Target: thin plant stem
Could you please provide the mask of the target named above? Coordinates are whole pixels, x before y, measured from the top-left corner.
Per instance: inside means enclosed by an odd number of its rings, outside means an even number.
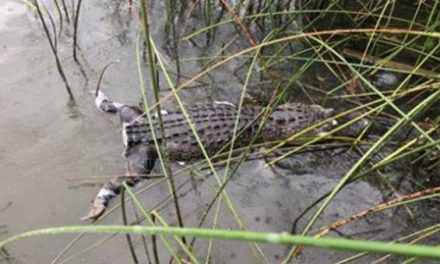
[[[33,0],[33,2],[36,8],[39,17],[51,49],[54,56],[58,71],[64,83],[69,96],[69,102],[70,106],[75,104],[75,99],[72,92],[71,88],[69,85],[63,69],[59,58],[57,52],[56,48],[50,36],[50,34],[44,19],[43,16],[42,12],[38,3],[38,0]]]
[[[124,226],[128,226],[127,215],[125,203],[125,186],[121,191],[121,205],[122,217]],[[137,264],[139,263],[131,238],[130,234],[126,234],[125,237],[126,235],[127,242],[129,249],[131,255],[134,263]]]
[[[61,33],[63,29],[63,17],[60,5],[59,6],[58,0],[54,0],[54,2],[56,7],[57,13],[58,11],[59,23],[59,31],[58,35],[61,35]]]
[[[79,19],[80,11],[82,0],[78,0],[78,2],[76,8],[74,19],[74,24],[73,43],[73,57],[76,63],[77,62],[79,65],[79,61],[77,57],[77,48],[78,46],[77,41],[78,27],[78,23]]]
[[[155,264],[160,264],[158,252],[157,242],[156,235],[152,234],[154,235],[151,235],[152,245],[153,253]],[[156,220],[156,218],[154,214],[151,214],[151,219],[153,224],[155,224]]]
[[[165,3],[166,7],[167,19],[166,25],[165,27],[167,36],[169,39],[169,29],[171,26],[171,39],[172,37],[171,43],[172,51],[175,62],[176,67],[177,81],[178,82],[181,76],[180,60],[179,55],[179,48],[178,50],[179,42],[179,38],[177,34],[175,19],[176,17],[176,8],[177,4],[175,0],[166,0]]]
[[[49,35],[49,37],[53,40],[54,47],[56,52],[58,51],[58,44],[56,28],[55,22],[52,15],[51,14],[48,9],[44,6],[45,12],[46,13],[48,17],[52,27],[53,37],[52,39]]]
[[[61,0],[62,5],[64,10],[65,16],[66,14],[66,19],[67,23],[70,23],[70,19],[69,14],[66,3],[65,4],[65,0]],[[56,1],[58,0],[54,0]],[[71,0],[73,1],[75,0]]]
[[[0,242],[0,249],[13,242],[23,239],[38,236],[75,233],[100,233],[123,234],[127,233],[136,234],[166,235],[181,236],[196,236],[202,238],[212,238],[233,241],[242,241],[258,243],[265,243],[287,245],[302,245],[328,249],[355,251],[359,252],[366,251],[373,253],[388,253],[396,255],[433,259],[440,260],[440,251],[438,247],[434,246],[409,245],[398,243],[377,242],[335,238],[314,238],[306,236],[295,236],[285,233],[256,232],[227,230],[221,229],[207,229],[154,226],[135,226],[101,225],[99,226],[67,226],[33,230],[16,235]]]
[[[153,86],[154,96],[158,118],[160,126],[161,135],[165,135],[165,131],[163,125],[161,109],[159,102],[159,90],[158,81],[156,78],[156,71],[154,67],[152,47],[151,44],[149,27],[148,20],[148,15],[146,7],[145,0],[141,0],[141,5],[143,17],[142,21],[145,34],[145,41],[147,44],[147,48],[151,81]],[[168,180],[173,197],[178,223],[180,227],[184,227],[183,220],[180,208],[174,181],[171,171],[167,165],[163,168],[165,169]],[[162,151],[162,147],[159,147],[159,155],[163,156],[166,154]],[[182,241],[186,244],[186,240],[185,237],[182,237]],[[144,98],[144,103],[146,103],[146,98]]]

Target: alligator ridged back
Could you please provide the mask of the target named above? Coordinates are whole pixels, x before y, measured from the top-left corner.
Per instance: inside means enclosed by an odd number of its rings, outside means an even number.
[[[231,105],[210,103],[191,106],[186,111],[191,118],[195,129],[208,154],[213,154],[218,151],[230,141],[233,135],[235,122],[237,117],[237,108]],[[195,137],[184,115],[180,110],[169,112],[162,116],[166,142],[166,149],[171,160],[186,160],[196,158],[202,156],[202,153]],[[125,126],[125,131],[127,139],[127,147],[140,143],[154,144],[151,126],[143,120]],[[251,140],[255,126],[252,122],[256,115],[254,108],[246,107],[241,110],[237,131],[242,131],[241,135],[236,139],[237,145]],[[157,118],[154,118],[152,124],[156,138],[160,141],[162,138],[159,124]],[[250,125],[245,130],[246,125]]]
[[[333,115],[334,113],[333,109],[326,109],[318,105],[308,105],[300,103],[288,103],[279,106],[272,112],[264,126],[262,137],[264,141],[272,141],[285,139],[316,123]],[[310,135],[321,131],[318,129],[311,131]]]
[[[217,152],[230,142],[233,136],[235,123],[237,118],[238,110],[234,105],[209,103],[189,107],[186,111],[190,117],[207,153],[211,155]],[[306,127],[328,116],[329,110],[316,105],[310,105],[291,103],[276,107],[268,118],[255,142],[284,139]],[[166,142],[166,150],[171,160],[189,160],[203,156],[195,137],[183,114],[179,109],[162,116]],[[244,106],[241,111],[237,130],[239,135],[235,141],[234,146],[239,147],[248,145],[254,137],[262,119],[260,113],[264,110],[262,107]],[[162,140],[158,119],[154,117],[150,126],[144,117],[140,119],[124,126],[124,133],[126,137],[126,142],[128,147],[141,143],[154,144],[151,127],[152,125],[157,140]]]

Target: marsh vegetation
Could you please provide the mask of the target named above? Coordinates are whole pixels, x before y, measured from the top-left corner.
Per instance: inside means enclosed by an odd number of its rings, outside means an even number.
[[[35,208],[23,207],[13,183],[4,195],[11,203],[0,212],[0,263],[27,263],[32,259],[52,263],[102,262],[165,263],[432,263],[440,258],[440,209],[439,205],[440,185],[440,50],[440,1],[345,1],[291,1],[285,0],[231,1],[227,0],[103,1],[81,1],[21,0],[14,4],[7,1],[1,7],[20,5],[15,11],[31,26],[18,38],[10,37],[5,49],[23,39],[32,38],[40,50],[45,49],[40,58],[49,70],[32,74],[36,80],[46,77],[42,83],[36,82],[24,100],[21,92],[4,92],[6,97],[27,107],[32,103],[39,111],[15,110],[13,104],[5,104],[5,109],[15,113],[0,122],[5,124],[40,115],[31,126],[36,144],[28,142],[25,132],[14,133],[6,129],[2,138],[14,138],[18,145],[4,143],[6,161],[0,164],[0,170],[7,174],[23,169],[20,182],[36,181],[43,190],[55,190],[48,199],[36,198]],[[85,210],[98,185],[110,177],[124,173],[117,119],[103,118],[93,107],[93,91],[102,68],[115,61],[102,80],[102,88],[116,100],[142,105],[146,113],[161,113],[161,109],[178,108],[184,113],[186,105],[208,101],[229,101],[240,107],[251,104],[267,107],[267,111],[286,102],[316,104],[335,109],[338,124],[326,133],[311,138],[303,130],[285,141],[249,146],[236,151],[231,148],[216,156],[183,165],[171,164],[164,155],[156,163],[155,179],[146,181],[139,189],[126,188],[119,202],[93,225],[83,224],[77,220]],[[44,216],[54,215],[56,220],[20,224],[13,222],[20,214],[31,217],[36,210]],[[50,233],[57,239],[37,247],[20,238],[31,237],[46,242]],[[19,83],[5,71],[4,77],[15,85],[32,87],[33,82]],[[11,161],[23,156],[26,163],[35,165],[32,170]],[[27,52],[23,64],[35,62]],[[11,149],[26,149],[25,155]],[[2,185],[14,179],[3,178]]]

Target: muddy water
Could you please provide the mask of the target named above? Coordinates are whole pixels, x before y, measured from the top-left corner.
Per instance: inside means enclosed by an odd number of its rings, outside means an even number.
[[[135,42],[137,31],[137,14],[129,11],[122,1],[102,1],[83,4],[79,38],[80,57],[87,79],[72,59],[70,44],[71,28],[65,25],[58,44],[60,56],[77,101],[75,109],[67,107],[67,93],[56,69],[54,60],[36,17],[27,7],[15,0],[2,0],[0,4],[0,120],[0,210],[0,238],[38,228],[68,225],[88,224],[78,221],[86,212],[91,199],[104,179],[92,180],[98,176],[112,175],[124,173],[123,150],[119,135],[117,118],[103,115],[95,109],[90,91],[94,88],[99,70],[107,63],[116,59],[120,62],[110,69],[104,80],[104,88],[111,97],[135,104],[139,101],[139,85],[136,66]],[[269,169],[263,160],[248,161],[240,169],[227,190],[242,221],[249,230],[268,231],[290,231],[292,219],[318,197],[333,187],[349,166],[354,157],[349,154],[338,155],[337,161],[325,152],[320,155],[299,155],[290,159],[288,169]],[[0,254],[0,263],[50,263],[75,236],[69,235],[27,239],[9,246],[6,252]],[[112,237],[76,257],[69,258],[106,236],[88,236],[73,246],[63,258],[65,263],[126,263],[131,262],[124,236]],[[382,194],[366,182],[354,184],[344,190],[322,216],[318,224],[328,223],[370,207],[382,200]],[[205,176],[206,180],[187,174],[177,179],[179,184],[184,184],[180,192],[185,225],[194,226],[214,193],[209,184],[215,183],[213,176]],[[231,73],[237,65],[233,62],[206,78],[214,89],[204,86],[183,92],[181,97],[188,103],[214,99],[236,101],[242,84]],[[404,228],[403,223],[393,220],[392,215],[385,213],[342,229],[345,234],[367,233],[358,238],[390,238]],[[239,243],[213,242],[211,263],[252,263],[256,261],[248,245]],[[174,207],[160,204],[168,192],[163,182],[140,196],[148,208],[159,206],[164,219],[175,225]],[[307,249],[301,258],[293,261],[300,263],[325,263],[351,255],[346,253]],[[286,254],[286,246],[261,245],[268,263],[277,263]],[[237,228],[237,224],[225,206],[220,206],[218,228]],[[163,20],[158,16],[152,29],[160,44]],[[196,244],[197,254],[201,259],[206,255],[208,242],[199,240]],[[183,73],[190,75],[200,70],[198,63],[186,62]],[[201,52],[187,46],[182,48],[182,57],[201,56]],[[120,210],[105,219],[104,223],[121,224]],[[140,258],[145,264],[146,258],[140,238],[134,240]],[[157,13],[163,13],[164,7],[157,0],[152,8]],[[214,221],[212,212],[206,226],[212,226]],[[163,249],[160,254],[166,259],[166,253]],[[368,257],[361,262],[368,262]],[[219,169],[221,175],[225,170]]]

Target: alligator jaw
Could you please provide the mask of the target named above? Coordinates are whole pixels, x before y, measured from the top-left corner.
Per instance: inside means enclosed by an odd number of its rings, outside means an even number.
[[[92,202],[92,206],[89,212],[86,216],[80,218],[81,221],[85,221],[90,220],[96,221],[104,212],[106,208],[102,202],[97,198],[95,198]]]
[[[98,90],[95,100],[95,105],[98,109],[99,110],[103,112],[114,113],[118,111],[118,109],[115,105],[103,92],[99,91]]]
[[[80,219],[83,221],[90,220],[96,221],[105,211],[108,206],[109,202],[112,198],[116,197],[116,193],[110,189],[109,190],[107,185],[106,183],[99,192],[97,196],[93,199],[91,208],[88,214]]]

